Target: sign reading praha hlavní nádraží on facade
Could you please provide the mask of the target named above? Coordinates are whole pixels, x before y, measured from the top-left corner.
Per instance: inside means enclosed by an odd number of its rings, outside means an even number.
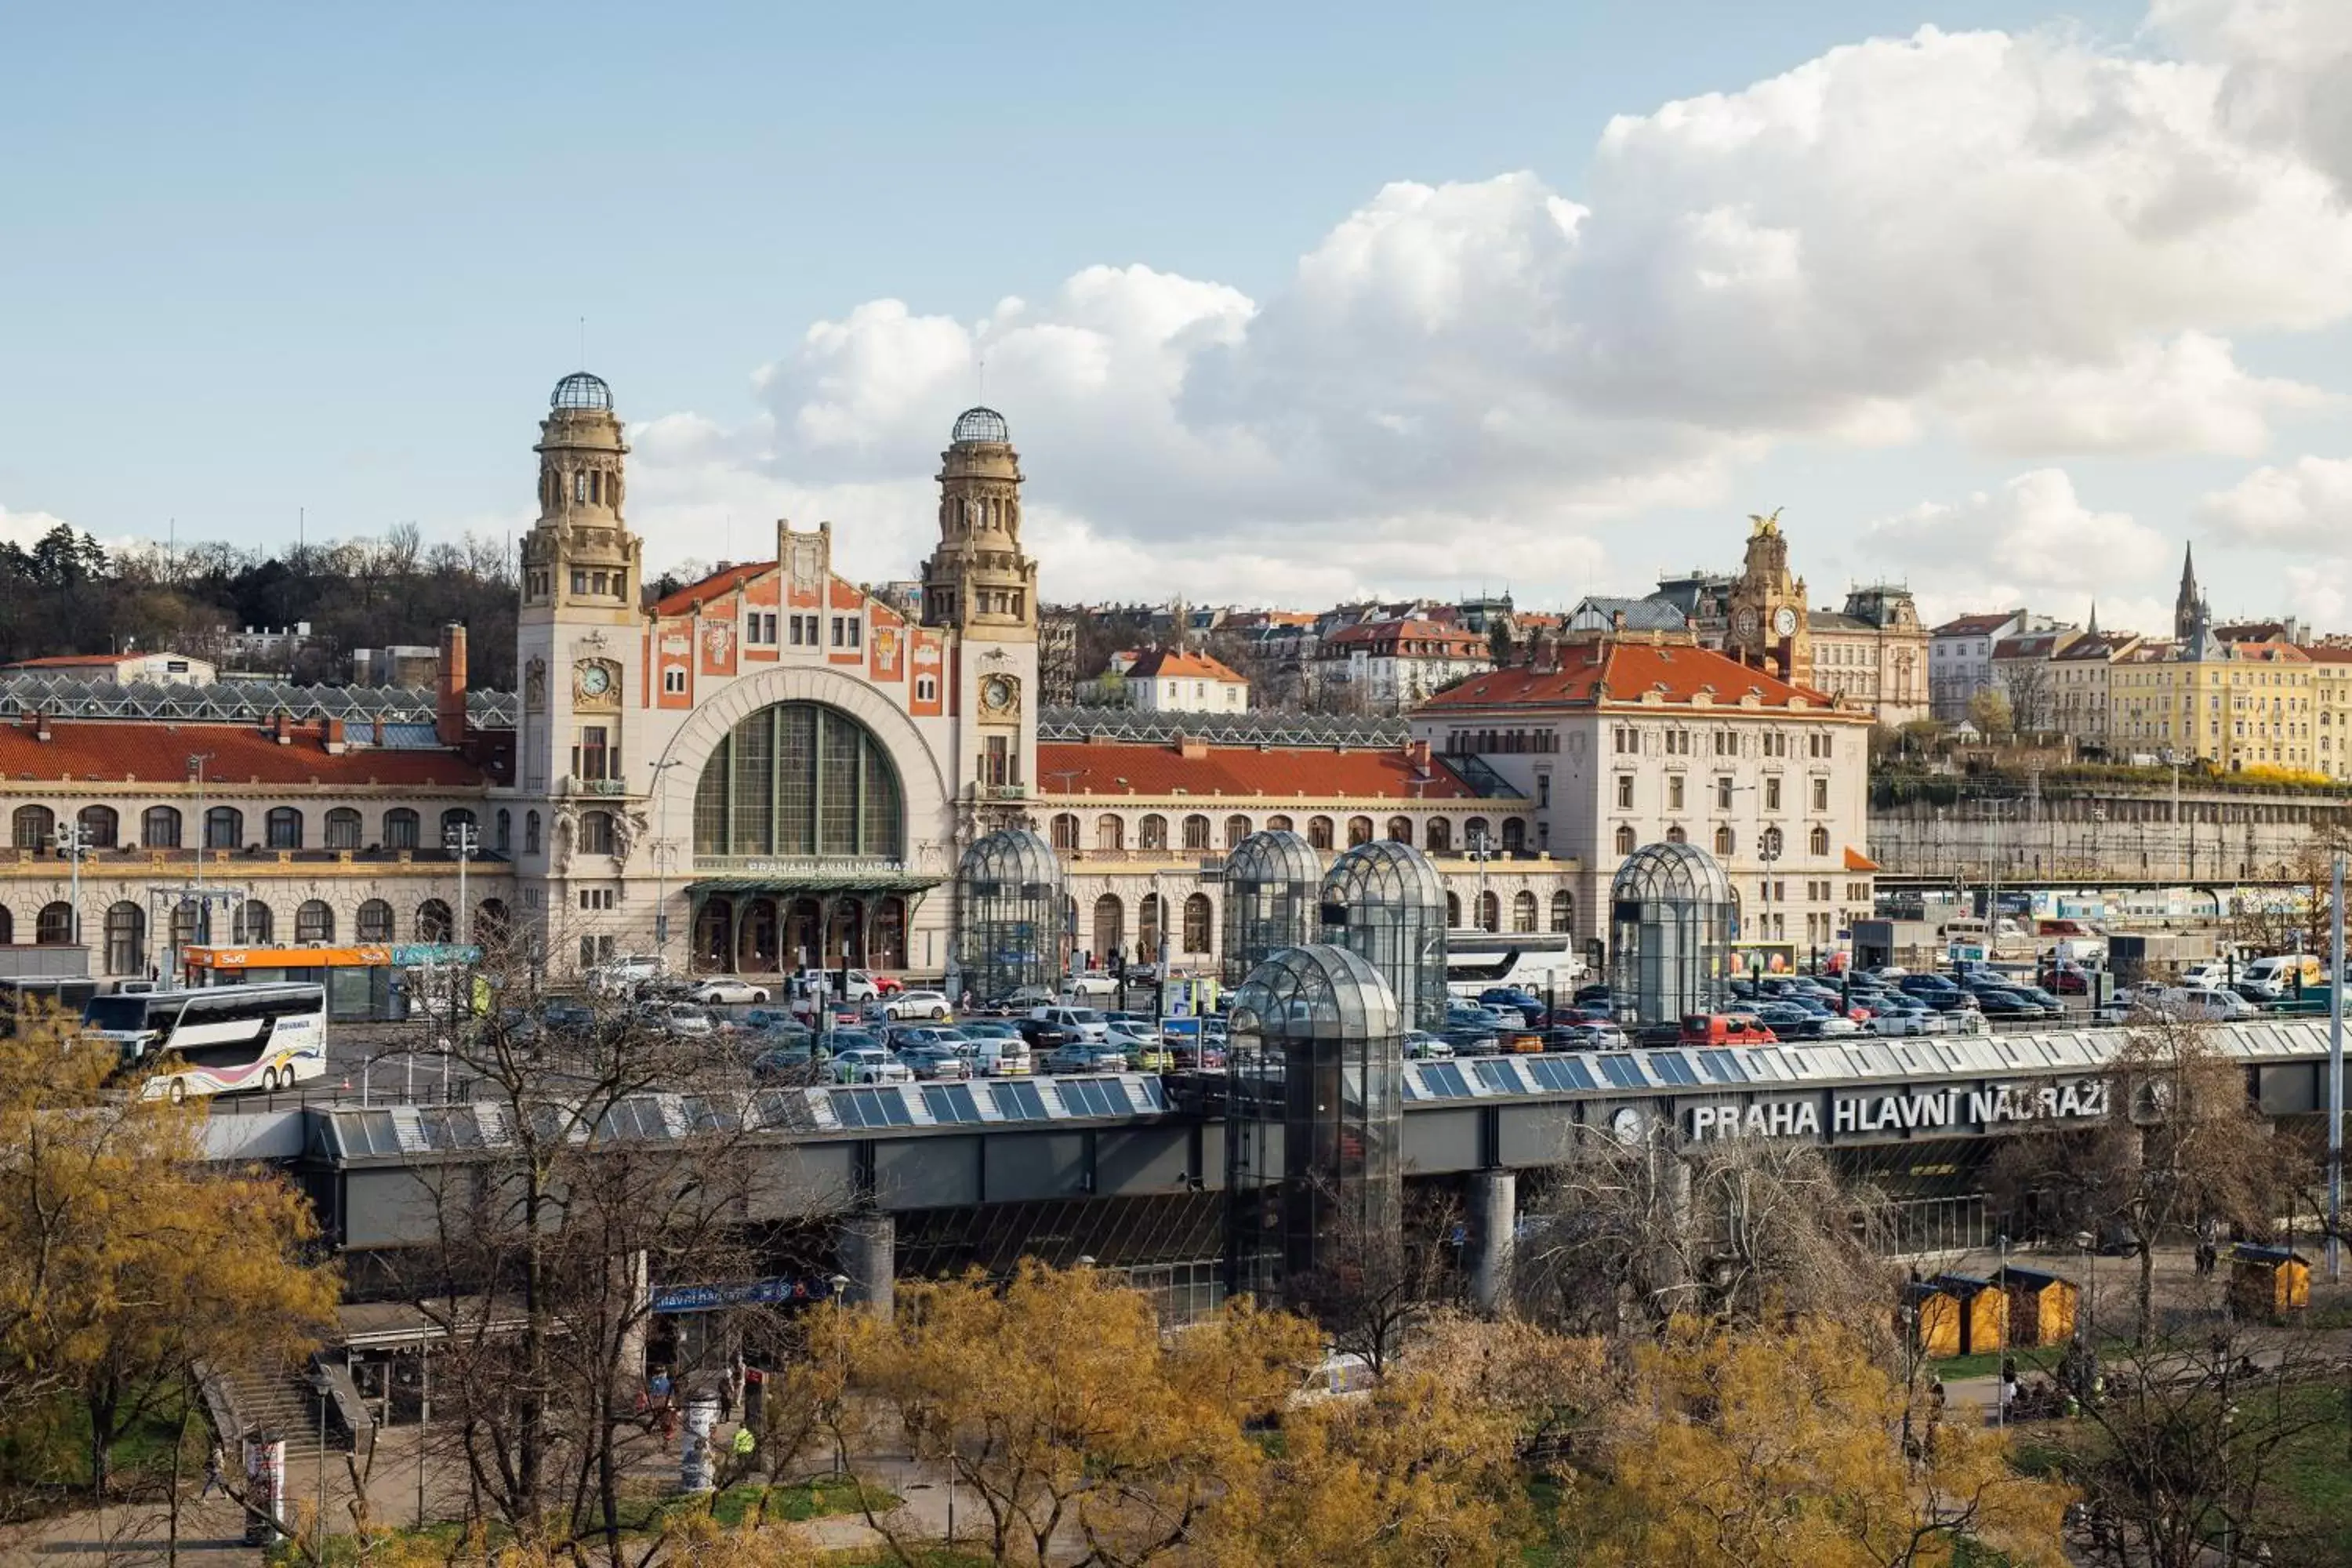
[[[1834,1093],[1828,1099],[1829,1132],[1833,1136],[1965,1131],[2014,1122],[2090,1120],[2105,1116],[2108,1109],[2108,1086],[2100,1079],[2030,1086],[2001,1085],[1978,1089],[1953,1088],[1896,1093]],[[1759,1099],[1748,1104],[1696,1105],[1685,1111],[1688,1132],[1693,1139],[1717,1139],[1749,1136],[1820,1138],[1824,1132],[1820,1096]]]

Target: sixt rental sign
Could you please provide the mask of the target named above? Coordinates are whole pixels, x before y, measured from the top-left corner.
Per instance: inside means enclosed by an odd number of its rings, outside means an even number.
[[[1745,1104],[1694,1105],[1685,1110],[1686,1130],[1693,1140],[1759,1137],[1837,1138],[1910,1132],[1937,1133],[1985,1130],[2013,1122],[2087,1121],[2105,1116],[2109,1103],[2107,1085],[2097,1079],[2065,1082],[1885,1093],[1832,1093],[1824,1106],[1822,1097],[1761,1098]]]

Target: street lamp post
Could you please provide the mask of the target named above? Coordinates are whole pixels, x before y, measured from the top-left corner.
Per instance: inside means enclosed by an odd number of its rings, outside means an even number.
[[[82,858],[90,846],[87,828],[77,818],[57,827],[52,835],[56,850],[69,862],[68,940],[72,945],[79,945],[81,941],[79,896]]]
[[[836,1273],[828,1279],[832,1290],[831,1306],[835,1314],[835,1370],[840,1384],[838,1398],[845,1401],[846,1386],[846,1352],[838,1315],[843,1310],[846,1291],[852,1281],[846,1275]],[[845,1473],[845,1456],[838,1410],[835,1421],[835,1475],[837,1479]]]
[[[1491,837],[1484,826],[1471,830],[1466,836],[1466,845],[1470,857],[1477,866],[1477,888],[1475,910],[1469,924],[1475,928],[1483,915],[1487,889],[1487,862],[1491,856]]]
[[[651,847],[656,876],[656,895],[654,920],[656,955],[660,972],[667,974],[666,953],[669,923],[667,909],[667,872],[675,857],[677,846],[673,839],[656,837]],[[674,758],[651,763],[654,779],[652,812],[656,829],[663,822],[663,803],[667,774],[670,769],[684,765],[684,758]],[[783,960],[779,939],[777,962],[781,969]]]

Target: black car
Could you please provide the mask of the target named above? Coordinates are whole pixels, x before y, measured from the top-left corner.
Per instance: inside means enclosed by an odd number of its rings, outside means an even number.
[[[824,1082],[821,1063],[813,1049],[804,1044],[769,1048],[752,1058],[749,1068],[753,1078],[764,1081],[806,1086]]]
[[[1975,993],[1978,1006],[1987,1017],[2038,1018],[2043,1016],[2043,1009],[2029,998],[2015,992],[1999,988],[1986,987]]]

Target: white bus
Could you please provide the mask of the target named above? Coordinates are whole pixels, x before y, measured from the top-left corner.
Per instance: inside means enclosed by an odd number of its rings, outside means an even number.
[[[83,1016],[84,1033],[117,1043],[125,1077],[153,1068],[142,1089],[148,1097],[167,1097],[176,1103],[189,1098],[252,1089],[273,1091],[321,1077],[326,1071],[327,1029],[324,986],[300,984],[262,984],[99,996],[87,1003]]]
[[[1504,933],[1473,931],[1450,931],[1446,936],[1446,984],[1451,994],[1472,1000],[1489,987],[1513,987],[1541,996],[1555,991],[1563,1003],[1580,982],[1584,970],[1571,933]]]

